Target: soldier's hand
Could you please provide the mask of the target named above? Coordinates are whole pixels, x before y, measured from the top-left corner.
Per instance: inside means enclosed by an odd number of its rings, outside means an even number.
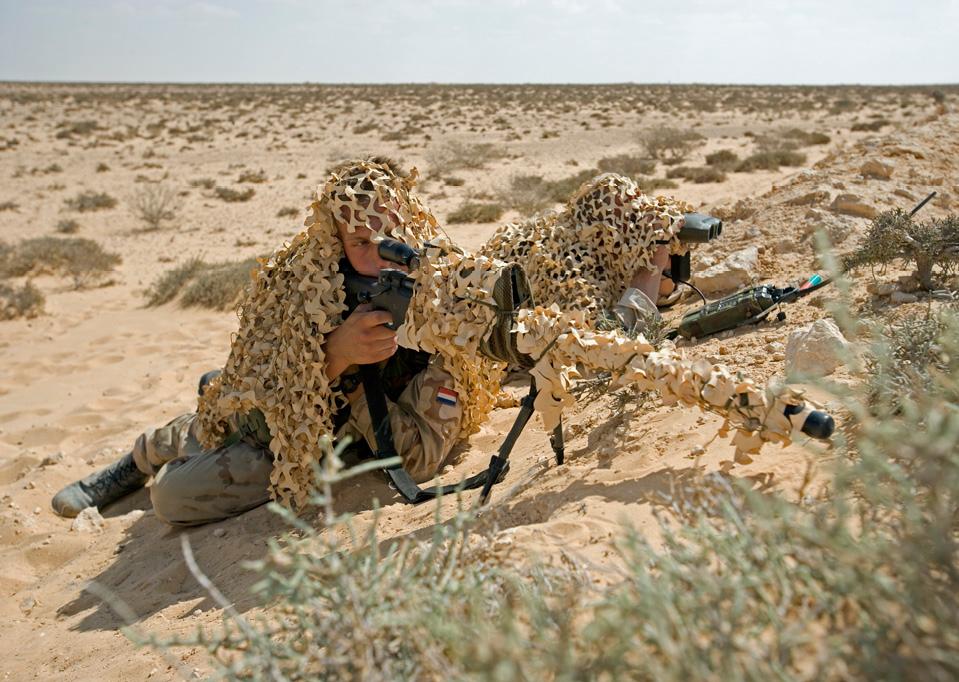
[[[372,364],[388,358],[396,352],[397,348],[396,332],[384,326],[392,321],[392,315],[389,311],[372,310],[370,304],[364,304],[357,307],[346,319],[343,323],[328,335],[324,346],[327,356],[327,375],[332,379],[337,377],[350,365]]]

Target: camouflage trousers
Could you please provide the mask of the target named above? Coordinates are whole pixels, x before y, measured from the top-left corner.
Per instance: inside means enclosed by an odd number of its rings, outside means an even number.
[[[196,438],[197,414],[191,413],[177,417],[162,427],[146,431],[137,438],[133,450],[134,461],[141,472],[155,477],[150,490],[151,502],[158,518],[174,526],[193,526],[221,520],[237,515],[266,503],[270,500],[269,486],[274,457],[268,449],[249,437],[211,450],[204,450]]]

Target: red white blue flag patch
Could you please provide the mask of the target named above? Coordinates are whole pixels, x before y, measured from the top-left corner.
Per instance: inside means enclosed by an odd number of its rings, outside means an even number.
[[[454,406],[457,404],[458,394],[457,392],[445,387],[440,387],[437,392],[437,401],[442,404]]]

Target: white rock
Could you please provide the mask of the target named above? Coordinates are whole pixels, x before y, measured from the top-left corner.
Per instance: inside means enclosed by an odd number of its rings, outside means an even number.
[[[890,302],[894,304],[899,304],[912,303],[917,301],[918,297],[916,294],[899,291],[894,291],[890,297]]]
[[[80,533],[86,532],[97,533],[102,531],[104,524],[104,520],[96,507],[87,507],[80,512],[74,520],[71,526],[71,530]]]
[[[879,213],[876,208],[866,203],[857,194],[839,194],[832,203],[830,207],[834,212],[872,219]]]
[[[756,245],[733,253],[723,261],[710,267],[694,276],[694,283],[705,291],[712,292],[730,291],[749,284],[757,274],[759,253]]]
[[[890,179],[893,173],[893,165],[873,159],[866,162],[860,167],[860,172],[863,176],[881,179]]]
[[[792,332],[789,336],[785,353],[785,368],[788,374],[793,375],[799,374],[812,377],[827,376],[843,363],[842,355],[850,345],[833,321],[828,319],[821,319],[804,328]]]

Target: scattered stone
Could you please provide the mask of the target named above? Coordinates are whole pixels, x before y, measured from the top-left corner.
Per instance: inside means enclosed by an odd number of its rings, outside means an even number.
[[[925,153],[921,150],[915,147],[903,145],[896,145],[895,144],[886,146],[883,150],[883,156],[890,157],[911,156],[917,159],[925,159]]]
[[[893,193],[898,196],[905,198],[911,201],[915,201],[917,200],[915,196],[905,188],[896,188]]]
[[[890,179],[893,173],[893,166],[889,164],[873,159],[864,163],[860,168],[860,172],[863,176],[880,179]]]
[[[918,301],[918,296],[915,294],[902,291],[894,291],[890,297],[890,302],[894,304],[900,304],[913,303]]]
[[[765,348],[766,351],[772,353],[783,352],[785,349],[785,345],[778,341],[774,341],[767,344]]]
[[[745,232],[745,236],[749,238],[755,238],[760,237],[762,233],[757,226],[753,225],[746,228]]]
[[[785,204],[792,206],[802,206],[826,203],[830,198],[830,193],[825,190],[815,190],[786,201]]]
[[[898,287],[901,291],[908,292],[914,292],[919,290],[920,286],[920,282],[916,273],[910,273],[912,274],[900,276],[898,279]]]
[[[98,533],[102,531],[104,524],[104,520],[96,507],[87,507],[80,512],[74,520],[71,526],[71,530],[80,533],[88,532],[91,533]]]
[[[712,292],[730,291],[749,284],[758,270],[758,263],[759,251],[755,245],[732,253],[723,261],[700,272],[695,275],[695,284],[705,291]]]
[[[817,377],[827,376],[843,363],[843,355],[850,345],[834,322],[829,319],[819,319],[808,326],[794,331],[789,335],[784,357],[787,374]]]
[[[848,193],[838,195],[832,203],[830,207],[834,212],[870,219],[874,219],[878,212],[874,207],[864,202],[858,195]]]
[[[222,538],[226,536],[229,532],[224,528],[220,527],[213,530],[213,536],[218,538]]]
[[[29,615],[34,608],[39,604],[38,600],[35,597],[28,595],[21,601],[19,606],[21,611],[24,615]]]
[[[773,244],[772,248],[775,253],[779,254],[792,253],[796,251],[797,249],[795,242],[789,238],[783,238],[778,240]]]
[[[54,465],[59,463],[63,461],[64,457],[63,452],[57,452],[53,454],[47,456],[40,462],[40,467],[45,467]]]
[[[866,288],[869,293],[879,296],[888,296],[897,290],[897,285],[891,282],[869,282]]]

